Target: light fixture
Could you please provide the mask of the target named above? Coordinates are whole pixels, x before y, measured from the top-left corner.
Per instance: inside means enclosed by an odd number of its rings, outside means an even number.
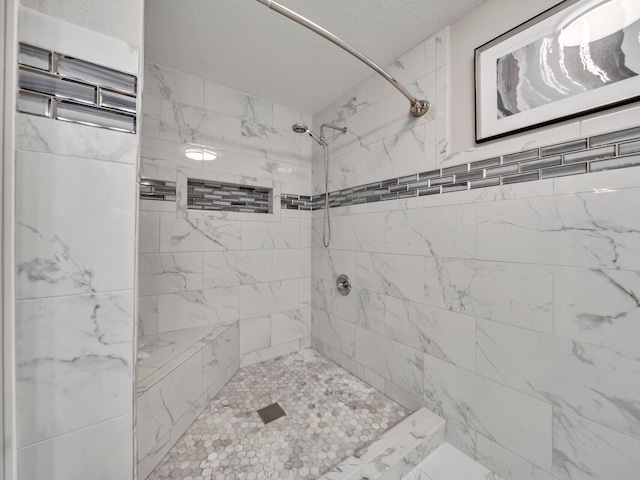
[[[280,173],[293,173],[295,170],[296,169],[290,166],[280,166],[275,170]]]
[[[203,161],[212,161],[216,159],[218,155],[216,151],[209,149],[201,147],[189,147],[185,149],[184,153],[186,157],[192,160]]]

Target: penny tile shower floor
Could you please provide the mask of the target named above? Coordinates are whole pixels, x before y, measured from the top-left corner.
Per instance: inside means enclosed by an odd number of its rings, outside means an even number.
[[[403,418],[410,412],[313,350],[308,349],[256,365],[241,369],[230,381],[190,427],[148,478],[152,480],[170,478],[188,480],[316,479],[362,447],[370,443]],[[285,416],[265,425],[255,411],[277,401],[286,412]]]

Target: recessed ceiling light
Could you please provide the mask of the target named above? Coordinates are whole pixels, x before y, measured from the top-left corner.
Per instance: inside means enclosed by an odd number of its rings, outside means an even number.
[[[295,170],[296,169],[290,166],[280,166],[275,170],[280,173],[293,173]]]
[[[203,161],[212,161],[216,159],[218,154],[217,152],[206,148],[198,147],[190,147],[186,148],[184,152],[186,157],[193,160]]]

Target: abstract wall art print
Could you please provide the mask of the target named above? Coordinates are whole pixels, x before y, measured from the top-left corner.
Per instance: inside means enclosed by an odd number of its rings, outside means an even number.
[[[566,0],[523,24],[485,44],[475,50],[476,113],[476,142],[479,143],[640,100],[640,0]]]

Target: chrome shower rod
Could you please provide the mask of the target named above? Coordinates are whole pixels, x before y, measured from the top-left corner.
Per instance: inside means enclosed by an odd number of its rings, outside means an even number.
[[[418,117],[423,115],[430,109],[430,103],[426,100],[419,100],[412,95],[408,90],[386,71],[362,53],[348,44],[338,37],[305,17],[272,0],[256,0],[266,6],[301,25],[313,31],[341,48],[363,62],[384,78],[403,94],[411,102],[410,111],[411,115]]]

